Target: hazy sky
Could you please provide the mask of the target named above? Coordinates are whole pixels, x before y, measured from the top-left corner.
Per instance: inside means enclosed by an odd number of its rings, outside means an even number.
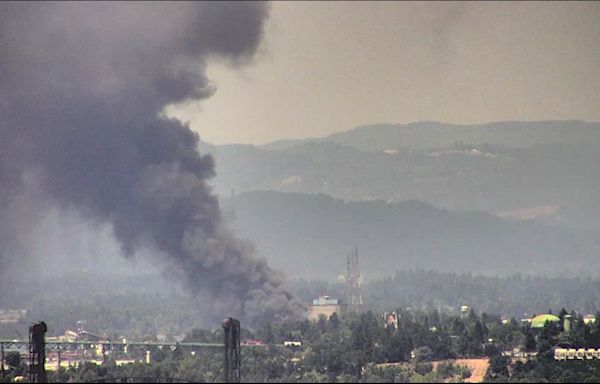
[[[580,119],[590,121],[600,121],[600,3],[514,2],[425,3],[359,2],[311,3],[273,2],[264,41],[254,65],[233,69],[221,63],[211,63],[207,72],[217,87],[216,95],[206,100],[170,108],[169,113],[189,122],[205,141],[216,143],[263,143],[279,139],[320,136],[361,125],[380,122],[403,123],[426,120],[456,123],[473,123],[508,120]]]

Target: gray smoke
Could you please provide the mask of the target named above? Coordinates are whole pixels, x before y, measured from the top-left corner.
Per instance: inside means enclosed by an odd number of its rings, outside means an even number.
[[[131,254],[144,247],[151,247],[163,256],[167,268],[202,300],[210,304],[217,317],[227,314],[253,319],[295,315],[301,306],[281,286],[281,282],[264,262],[252,256],[252,247],[235,238],[224,225],[218,202],[207,182],[214,174],[213,159],[197,153],[198,136],[178,120],[166,118],[162,113],[166,105],[188,99],[209,97],[215,89],[205,75],[207,59],[217,58],[238,66],[251,59],[262,38],[263,26],[269,10],[267,4],[256,2],[216,3],[67,3],[0,3],[0,215],[0,240],[9,243],[14,230],[8,221],[18,197],[35,191],[36,197],[62,209],[76,210],[90,222],[111,224],[124,253]],[[18,252],[0,245],[0,265],[8,265]]]

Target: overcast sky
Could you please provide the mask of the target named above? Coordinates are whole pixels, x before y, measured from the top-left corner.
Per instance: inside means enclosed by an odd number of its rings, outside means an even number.
[[[600,2],[575,3],[539,2],[400,3],[322,2],[313,3],[273,2],[264,41],[254,64],[243,68],[231,68],[222,63],[210,63],[208,73],[218,89],[210,99],[169,108],[169,113],[189,122],[205,141],[216,143],[263,143],[281,139],[321,136],[360,125],[380,122],[401,123],[430,120],[453,123],[476,123],[506,120],[580,119],[590,121],[600,121]]]

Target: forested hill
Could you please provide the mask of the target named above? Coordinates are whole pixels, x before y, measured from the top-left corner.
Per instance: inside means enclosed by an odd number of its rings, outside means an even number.
[[[407,125],[377,125],[361,127],[345,132],[314,140],[290,141],[269,146],[231,145],[212,146],[202,142],[199,148],[202,153],[212,153],[215,158],[217,176],[213,180],[216,192],[223,196],[247,191],[266,190],[328,195],[347,200],[382,200],[403,201],[415,199],[452,210],[473,210],[491,213],[520,213],[543,212],[542,219],[574,228],[593,229],[600,227],[600,205],[596,203],[600,192],[600,150],[600,124],[571,121],[531,122],[497,123],[478,126],[460,126],[437,123],[418,123]]]
[[[281,149],[293,147],[301,143],[312,142],[329,142],[362,150],[379,152],[388,149],[408,148],[415,149],[437,149],[450,147],[457,142],[461,142],[477,145],[487,144],[515,148],[525,148],[540,144],[600,142],[600,123],[593,123],[573,120],[563,121],[536,121],[526,122],[522,121],[502,122],[497,122],[485,124],[461,125],[429,121],[411,123],[407,124],[374,124],[356,127],[347,131],[336,133],[320,138],[297,140],[281,140],[262,146],[267,149]]]
[[[345,271],[345,256],[352,246],[359,246],[362,270],[369,277],[389,275],[390,271],[409,269],[418,267],[443,271],[468,271],[495,274],[505,274],[525,271],[529,274],[583,272],[600,267],[600,244],[594,237],[574,233],[564,228],[537,223],[508,221],[489,214],[474,212],[453,212],[435,208],[423,202],[386,203],[381,201],[363,202],[347,202],[322,195],[291,194],[270,191],[236,194],[223,201],[225,209],[234,215],[234,225],[241,236],[250,239],[255,243],[259,255],[266,257],[272,266],[283,271],[290,277],[334,278]]]

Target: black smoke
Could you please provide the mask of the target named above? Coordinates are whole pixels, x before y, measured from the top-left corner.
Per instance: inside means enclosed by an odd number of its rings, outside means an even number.
[[[225,60],[234,66],[243,64],[252,58],[262,38],[263,26],[269,12],[268,5],[259,2],[129,3],[0,3],[0,215],[0,241],[11,239],[10,213],[19,196],[31,193],[62,209],[78,210],[87,220],[98,223],[109,222],[125,254],[134,254],[139,248],[150,247],[162,256],[169,271],[205,303],[209,303],[216,316],[233,315],[253,319],[295,315],[300,307],[293,297],[283,290],[280,282],[264,261],[252,257],[252,247],[237,239],[224,225],[218,202],[207,182],[214,174],[213,159],[197,153],[198,136],[178,120],[164,117],[164,108],[171,103],[209,97],[215,89],[204,73],[209,59]],[[7,266],[18,253],[0,246],[0,263]]]

